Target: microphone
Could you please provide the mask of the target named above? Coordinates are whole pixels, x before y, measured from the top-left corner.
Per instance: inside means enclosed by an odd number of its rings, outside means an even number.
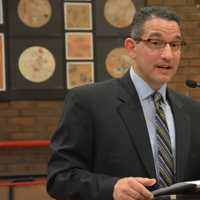
[[[186,80],[186,82],[185,82],[188,87],[193,88],[200,87],[200,82],[197,82],[193,80]]]

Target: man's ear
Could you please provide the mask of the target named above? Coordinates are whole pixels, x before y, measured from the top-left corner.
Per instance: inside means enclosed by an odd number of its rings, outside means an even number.
[[[133,58],[135,57],[135,45],[136,43],[134,39],[133,41],[133,39],[129,37],[130,38],[126,38],[124,42],[124,46],[128,51],[130,57]]]

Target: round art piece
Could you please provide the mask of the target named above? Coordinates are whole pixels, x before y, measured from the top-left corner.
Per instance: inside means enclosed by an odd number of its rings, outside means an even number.
[[[51,52],[47,49],[42,47],[36,46],[32,46],[34,47],[30,47],[23,51],[24,52],[20,55],[18,63],[19,69],[19,70],[23,76],[23,77],[32,82],[38,83],[43,82],[47,80],[54,74],[55,70],[55,66],[56,66],[54,57]]]
[[[124,48],[116,48],[109,52],[108,56],[107,54],[106,63],[106,68],[107,72],[111,75],[111,77],[115,78],[119,78],[123,76],[129,69],[133,64],[133,60],[129,57],[127,50]]]
[[[43,26],[48,23],[52,15],[52,9],[49,0],[20,0],[18,4],[17,12],[20,19],[26,26],[33,28],[38,28]]]
[[[113,26],[119,28],[123,28],[127,27],[132,23],[136,10],[136,9],[132,1],[133,0],[107,0],[104,7],[104,16],[109,23]]]

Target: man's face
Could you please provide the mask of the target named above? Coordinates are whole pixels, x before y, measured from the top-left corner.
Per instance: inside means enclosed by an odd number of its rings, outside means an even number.
[[[169,82],[175,74],[177,70],[180,60],[181,50],[173,48],[169,44],[170,42],[173,46],[180,43],[181,39],[181,35],[179,25],[174,21],[170,21],[159,18],[155,18],[145,22],[143,29],[143,34],[140,41],[136,41],[131,38],[127,38],[125,42],[125,46],[128,50],[130,55],[134,60],[134,71],[146,81],[152,88],[156,90],[160,88],[163,84]],[[157,41],[160,42],[160,41],[169,42],[162,48],[157,48]],[[151,38],[151,41],[147,40]]]

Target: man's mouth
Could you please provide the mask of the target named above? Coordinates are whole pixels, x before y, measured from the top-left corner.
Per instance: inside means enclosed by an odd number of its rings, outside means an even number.
[[[172,68],[172,66],[166,65],[157,65],[157,68],[164,69],[168,70]]]

